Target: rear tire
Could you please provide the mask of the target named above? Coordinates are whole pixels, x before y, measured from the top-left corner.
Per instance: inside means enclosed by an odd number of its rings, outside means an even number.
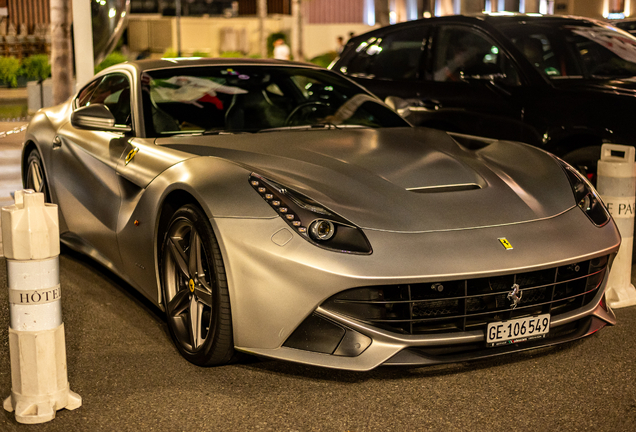
[[[235,353],[233,342],[230,302],[222,256],[215,236],[206,215],[195,205],[188,204],[178,209],[170,220],[162,246],[161,283],[169,330],[172,338],[180,353],[189,361],[200,366],[207,366],[227,364],[233,359]]]
[[[595,145],[589,145],[591,146],[582,147],[568,152],[562,156],[562,159],[569,163],[585,176],[595,185],[596,183],[597,166],[601,153],[601,146]]]

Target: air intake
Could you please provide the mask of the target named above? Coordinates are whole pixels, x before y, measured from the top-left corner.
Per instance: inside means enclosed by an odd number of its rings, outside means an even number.
[[[464,191],[477,189],[481,189],[480,185],[473,183],[468,184],[448,185],[431,186],[416,188],[407,188],[406,190],[411,192],[420,193],[430,193],[453,192]]]

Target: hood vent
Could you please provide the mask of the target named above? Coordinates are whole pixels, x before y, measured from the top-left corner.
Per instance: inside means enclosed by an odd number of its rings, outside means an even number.
[[[473,183],[467,184],[447,185],[431,186],[415,188],[407,188],[406,190],[411,192],[420,193],[430,193],[451,192],[466,191],[468,190],[481,189],[480,185]]]
[[[492,144],[498,140],[488,138],[475,136],[456,133],[452,132],[447,133],[460,145],[465,148],[469,150],[479,150],[488,146]]]

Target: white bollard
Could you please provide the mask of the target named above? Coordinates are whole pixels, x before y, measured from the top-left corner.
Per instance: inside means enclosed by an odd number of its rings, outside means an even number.
[[[636,149],[630,146],[611,144],[603,144],[601,152],[601,158],[598,162],[597,177],[597,189],[614,220],[622,237],[622,242],[618,253],[614,261],[607,285],[606,296],[609,305],[614,308],[636,305],[636,290],[631,283],[632,256],[634,233],[634,213],[636,209],[636,164],[635,159]]]
[[[9,290],[10,324],[9,333],[12,385],[11,396],[4,400],[3,407],[10,412],[15,411],[15,418],[20,423],[34,424],[53,420],[56,411],[64,408],[72,410],[81,406],[81,397],[70,390],[67,375],[65,342],[61,308],[61,293],[59,281],[59,225],[56,205],[44,203],[44,195],[29,190],[15,192],[15,204],[2,208],[1,220],[4,254],[7,260],[7,274]]]

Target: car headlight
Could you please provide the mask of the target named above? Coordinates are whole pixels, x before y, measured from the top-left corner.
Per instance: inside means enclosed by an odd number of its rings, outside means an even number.
[[[571,185],[577,206],[582,210],[595,225],[600,227],[606,224],[610,219],[609,213],[599,194],[587,179],[573,167],[566,162],[553,155],[555,159],[563,168]]]
[[[249,178],[249,183],[259,194],[295,232],[308,241],[321,248],[345,253],[364,254],[372,254],[372,248],[362,230],[342,217],[336,214],[310,198],[252,172]]]

